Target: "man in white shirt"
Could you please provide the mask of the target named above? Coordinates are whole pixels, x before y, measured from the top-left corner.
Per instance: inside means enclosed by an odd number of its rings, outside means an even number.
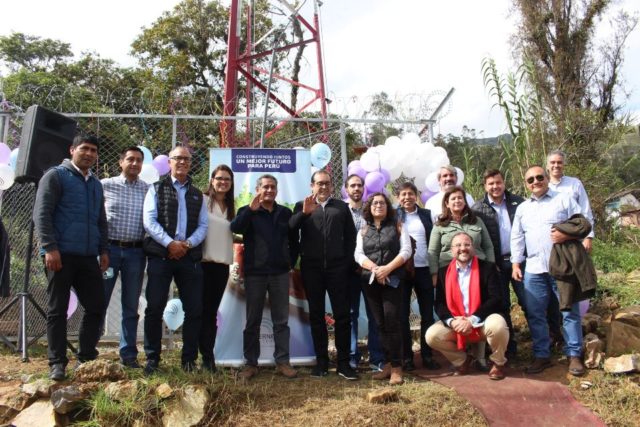
[[[470,369],[472,358],[466,351],[467,344],[486,340],[493,351],[490,357],[493,364],[488,377],[493,380],[500,380],[505,377],[504,366],[507,361],[505,354],[509,338],[509,331],[505,320],[499,313],[502,308],[500,282],[495,265],[478,259],[475,255],[472,238],[462,231],[453,237],[451,249],[453,259],[449,265],[440,269],[436,290],[436,312],[441,320],[430,327],[426,334],[426,340],[429,345],[443,354],[454,366],[454,375],[465,375]]]
[[[446,165],[441,167],[438,173],[438,179],[440,186],[440,192],[434,195],[427,200],[425,207],[427,209],[431,212],[431,218],[433,223],[435,224],[439,216],[442,212],[442,202],[445,192],[449,189],[457,185],[458,176],[457,175],[457,171],[453,165]],[[466,203],[470,208],[474,203],[473,199],[467,192],[466,197]]]
[[[592,248],[592,240],[594,236],[593,228],[594,221],[589,199],[583,184],[577,177],[564,176],[564,168],[566,164],[566,156],[564,152],[560,150],[552,150],[547,157],[547,170],[550,177],[549,188],[555,191],[570,194],[578,204],[586,218],[588,219],[592,227],[592,232],[581,242],[589,254]]]

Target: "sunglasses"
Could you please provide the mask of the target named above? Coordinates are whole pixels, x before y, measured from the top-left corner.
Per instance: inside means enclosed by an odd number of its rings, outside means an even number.
[[[541,182],[545,179],[545,176],[543,175],[538,175],[534,176],[531,176],[525,179],[528,184],[533,184],[534,180]]]

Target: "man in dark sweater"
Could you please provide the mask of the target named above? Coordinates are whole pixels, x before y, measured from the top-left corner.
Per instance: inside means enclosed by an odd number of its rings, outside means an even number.
[[[356,230],[348,205],[343,201],[331,198],[333,189],[330,175],[325,170],[314,172],[311,179],[312,194],[296,204],[293,215],[289,223],[291,229],[300,235],[301,251],[301,272],[309,305],[310,323],[317,363],[312,372],[312,377],[323,377],[328,375],[328,334],[325,319],[325,297],[328,292],[334,317],[335,341],[337,352],[337,374],[349,380],[359,379],[357,373],[349,366],[350,350],[350,338],[348,269],[353,263],[356,241]]]
[[[175,280],[185,314],[182,332],[183,344],[181,360],[183,370],[189,372],[195,370],[202,313],[202,272],[201,268],[202,242],[205,238],[208,224],[207,208],[201,192],[193,186],[188,174],[191,166],[191,153],[184,147],[177,147],[170,152],[169,163],[171,172],[168,177],[150,186],[144,201],[143,224],[147,235],[143,244],[145,253],[148,257],[147,270],[148,280],[146,290],[147,307],[145,311],[144,328],[144,348],[147,359],[145,374],[150,375],[158,370],[160,359],[162,335],[162,316],[167,302],[171,281]]]
[[[71,160],[65,159],[62,164],[48,170],[41,179],[37,191],[33,217],[35,229],[40,242],[48,279],[47,335],[50,378],[58,382],[65,378],[65,369],[68,362],[66,354],[67,341],[66,337],[67,311],[71,286],[75,290],[84,313],[80,329],[78,359],[80,363],[95,359],[98,353],[96,347],[99,339],[101,323],[105,308],[105,298],[102,283],[102,274],[109,266],[107,235],[107,224],[102,185],[90,170],[98,158],[98,139],[91,136],[76,136],[70,149]]]
[[[297,376],[296,370],[290,366],[289,353],[290,330],[288,325],[289,307],[289,272],[296,257],[297,238],[295,233],[288,226],[291,215],[289,208],[280,205],[275,201],[277,194],[277,180],[274,176],[266,174],[257,179],[256,194],[249,205],[241,208],[231,223],[232,232],[243,235],[244,245],[244,262],[246,305],[246,324],[243,334],[243,347],[246,364],[240,376],[247,381],[258,373],[258,359],[260,355],[260,342],[259,338],[266,295],[268,291],[275,347],[274,356],[277,370],[287,378],[293,378]]]

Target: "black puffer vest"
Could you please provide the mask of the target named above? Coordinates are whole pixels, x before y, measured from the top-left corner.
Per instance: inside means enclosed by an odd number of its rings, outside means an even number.
[[[367,258],[372,261],[377,265],[385,265],[393,261],[400,251],[400,235],[397,224],[392,221],[384,221],[379,230],[372,224],[368,224],[362,228],[363,238],[363,251]],[[391,274],[396,275],[400,278],[404,278],[404,268],[402,265]]]
[[[157,220],[170,237],[174,238],[177,225],[178,207],[178,203],[177,192],[173,185],[171,176],[168,177],[154,184],[157,200]],[[199,216],[203,201],[202,193],[191,185],[191,182],[189,178],[187,191],[185,197],[187,212],[187,218],[186,237],[188,237],[197,229]],[[144,251],[149,256],[154,256],[165,258],[168,254],[168,250],[148,235],[144,241]],[[189,249],[187,254],[195,262],[202,260],[202,243]]]

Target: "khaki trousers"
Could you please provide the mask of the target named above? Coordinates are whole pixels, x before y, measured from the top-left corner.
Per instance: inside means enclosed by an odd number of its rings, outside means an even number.
[[[461,366],[464,362],[468,353],[457,349],[457,341],[455,332],[441,321],[439,321],[427,329],[425,337],[427,344],[432,348],[439,351],[456,367]],[[481,337],[487,341],[493,353],[489,357],[497,366],[503,366],[506,362],[505,353],[509,338],[509,331],[505,319],[500,315],[495,313],[488,316],[480,329]]]

